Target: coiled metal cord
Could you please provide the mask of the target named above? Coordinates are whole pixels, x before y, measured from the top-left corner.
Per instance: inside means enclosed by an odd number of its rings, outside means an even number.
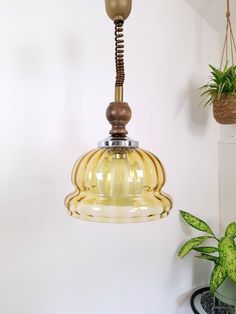
[[[123,27],[124,21],[122,20],[116,20],[114,21],[115,25],[115,53],[116,73],[116,79],[115,86],[118,87],[123,87],[125,77],[124,64],[124,41],[123,37],[124,37],[123,31]]]

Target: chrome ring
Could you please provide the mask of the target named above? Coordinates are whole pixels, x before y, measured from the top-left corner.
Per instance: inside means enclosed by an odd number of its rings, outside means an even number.
[[[133,140],[127,137],[117,137],[111,136],[106,139],[99,142],[98,143],[98,147],[101,148],[119,147],[128,148],[138,148],[139,146],[139,145],[138,141]]]

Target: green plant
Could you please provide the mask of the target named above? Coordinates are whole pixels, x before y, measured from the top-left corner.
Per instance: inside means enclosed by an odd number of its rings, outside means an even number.
[[[200,96],[204,97],[204,98],[201,103],[204,103],[204,107],[208,105],[209,104],[213,103],[214,100],[219,100],[222,94],[227,94],[231,95],[235,93],[236,91],[236,66],[234,65],[228,67],[227,63],[224,68],[225,69],[221,69],[210,65],[209,66],[211,70],[211,74],[209,82],[205,85],[200,88],[201,92]]]
[[[217,239],[210,227],[202,220],[184,211],[180,211],[183,218],[189,225],[198,230],[207,233],[208,235],[193,238],[186,242],[181,248],[178,253],[181,258],[185,257],[189,252],[193,250],[201,254],[197,256],[194,256],[198,258],[212,261],[214,264],[214,268],[211,275],[210,284],[210,289],[213,294],[218,287],[222,284],[226,277],[230,278],[234,282],[236,283],[236,247],[235,243],[236,233],[236,222],[232,222],[226,229],[225,234],[221,239]],[[217,247],[207,246],[199,246],[208,239],[213,239],[217,241]],[[211,255],[217,252],[217,255]]]

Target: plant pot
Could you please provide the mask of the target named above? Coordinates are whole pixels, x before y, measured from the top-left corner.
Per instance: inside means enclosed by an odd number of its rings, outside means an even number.
[[[226,278],[222,284],[220,286],[215,293],[215,297],[222,302],[228,304],[228,305],[232,305],[236,307],[236,283],[231,280],[228,278]]]
[[[213,114],[216,121],[221,124],[236,124],[236,93],[232,95],[226,94],[222,94],[219,100],[215,99],[213,102]]]

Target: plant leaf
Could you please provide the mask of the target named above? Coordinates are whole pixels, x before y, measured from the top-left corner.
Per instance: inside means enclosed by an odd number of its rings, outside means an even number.
[[[214,253],[219,251],[219,249],[215,247],[210,247],[211,246],[207,247],[201,247],[195,248],[195,251],[202,253]]]
[[[189,252],[201,244],[209,238],[211,238],[208,236],[200,236],[202,237],[197,237],[190,240],[184,244],[181,248],[178,253],[178,256],[182,258],[186,256]]]
[[[208,90],[204,90],[200,95],[201,96],[207,95],[207,94],[211,95],[211,89],[206,89]]]
[[[231,222],[226,229],[225,236],[220,240],[219,247],[220,265],[224,266],[224,268],[226,271],[227,275],[230,279],[236,283],[236,246],[235,242],[236,234],[236,222]]]
[[[209,227],[207,223],[206,223],[202,220],[184,211],[180,211],[181,214],[185,221],[194,228],[201,231],[206,232],[214,236],[215,237],[214,233],[213,232],[210,227]]]
[[[215,73],[219,75],[220,75],[221,71],[220,69],[213,66],[209,64],[209,66],[212,70],[213,75]]]
[[[207,254],[202,253],[201,255],[197,256],[195,256],[196,258],[209,260],[215,262],[217,264],[219,262],[219,258],[218,257]]]
[[[213,270],[210,281],[210,292],[214,294],[217,288],[222,284],[226,277],[226,272],[222,266],[218,265],[216,265]]]
[[[211,97],[210,97],[204,105],[205,108],[209,103],[210,105],[213,101]]]
[[[220,99],[220,97],[222,94],[224,90],[224,88],[226,84],[226,82],[221,82],[223,83],[219,85],[218,95],[218,99]]]
[[[229,224],[226,229],[225,235],[228,237],[234,237],[232,238],[236,237],[236,222],[233,222]]]

